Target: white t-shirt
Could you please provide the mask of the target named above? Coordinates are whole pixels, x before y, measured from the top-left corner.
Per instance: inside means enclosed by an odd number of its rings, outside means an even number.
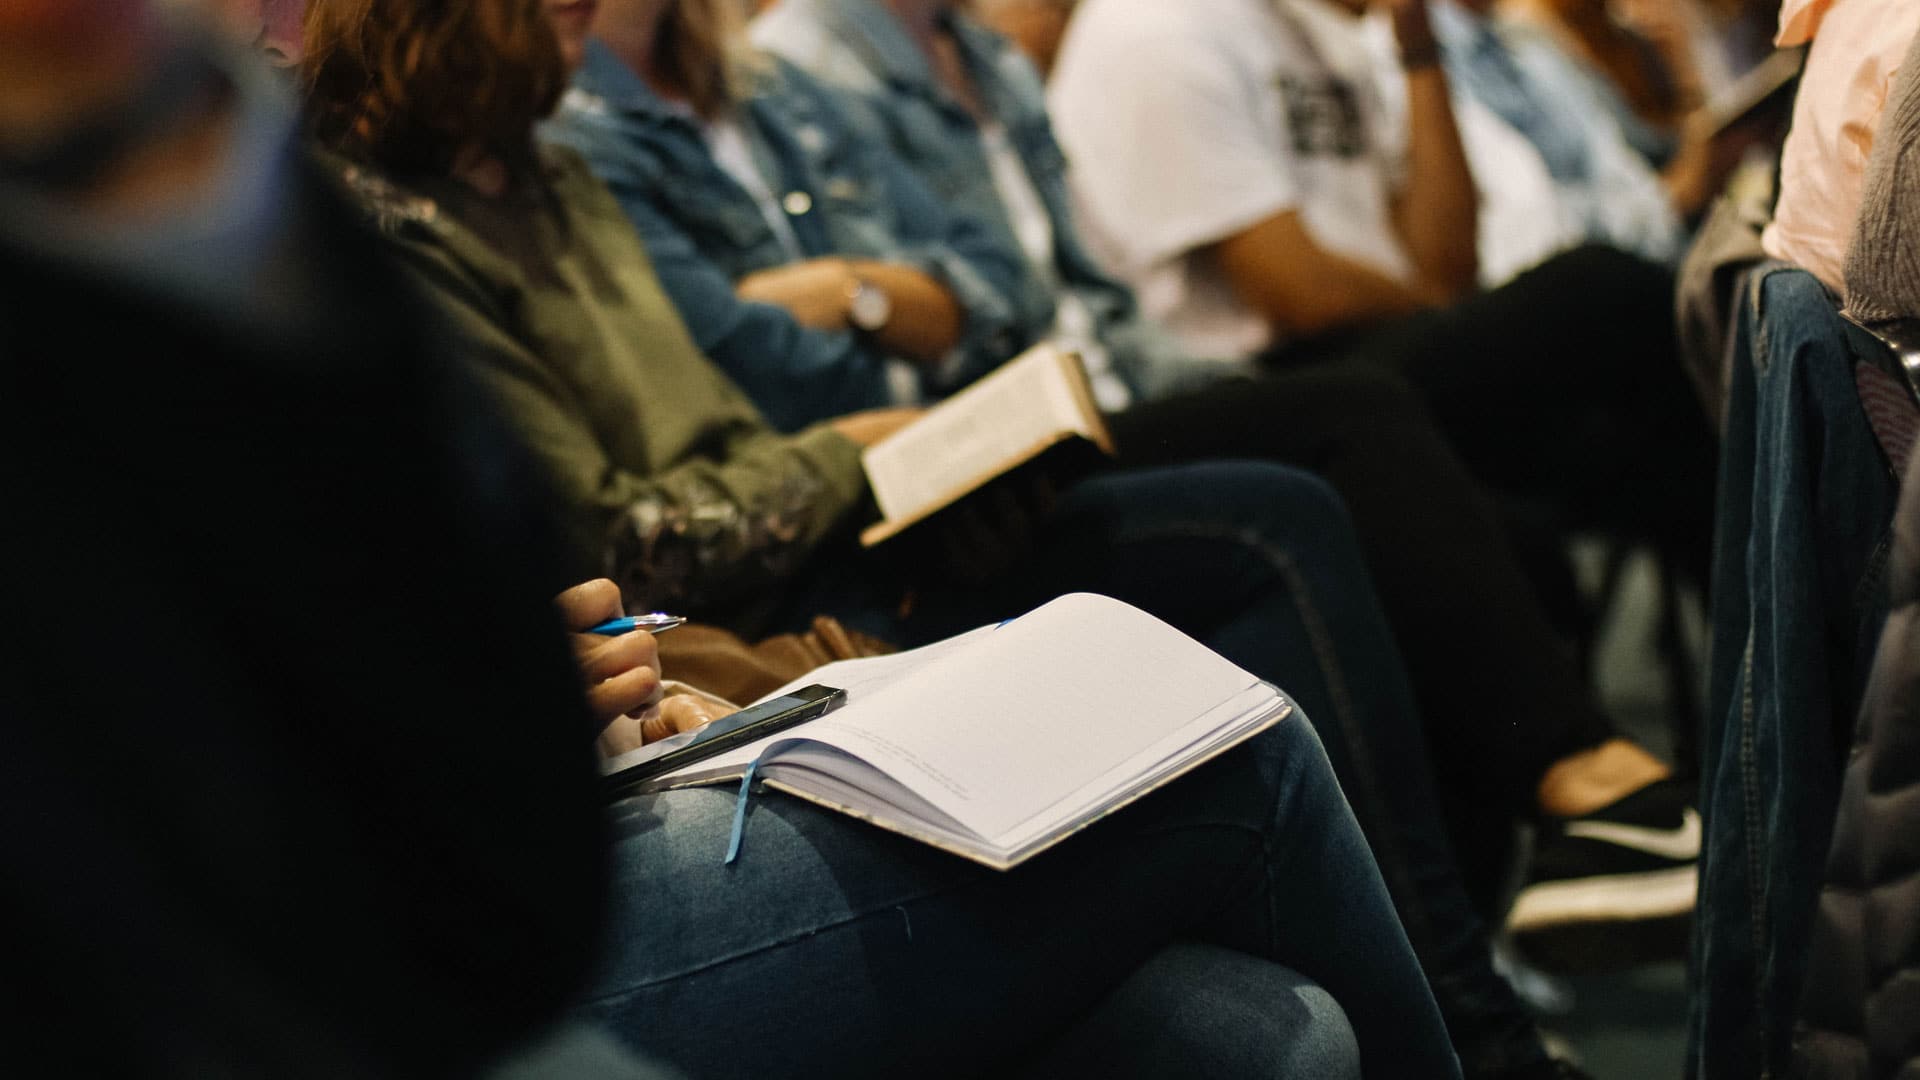
[[[1591,175],[1583,182],[1557,182],[1537,148],[1524,135],[1453,80],[1450,104],[1478,195],[1477,242],[1480,283],[1494,289],[1553,256],[1588,241],[1603,242],[1663,263],[1677,255],[1681,240],[1679,223],[1657,175],[1630,145],[1600,102],[1590,104],[1591,122],[1583,129]],[[1397,47],[1389,21],[1377,11],[1365,19],[1366,38],[1374,52],[1384,110],[1397,140],[1407,140],[1406,78],[1397,61]],[[1569,63],[1563,71],[1541,70],[1546,43],[1525,29],[1504,33],[1519,69],[1544,91],[1563,93],[1581,101],[1591,96]],[[1469,18],[1448,0],[1435,0],[1430,7],[1442,48],[1463,55],[1468,47]]]
[[[1272,325],[1240,301],[1202,249],[1279,213],[1296,209],[1319,245],[1406,282],[1413,268],[1392,226],[1392,195],[1404,163],[1383,117],[1373,60],[1357,17],[1323,0],[1086,0],[1077,11],[1053,73],[1049,102],[1058,135],[1072,160],[1075,195],[1090,245],[1136,291],[1145,313],[1165,322],[1194,356],[1244,357],[1275,342]]]

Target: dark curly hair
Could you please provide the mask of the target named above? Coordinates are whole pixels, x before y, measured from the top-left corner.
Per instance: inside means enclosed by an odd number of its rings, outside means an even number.
[[[533,127],[554,110],[568,82],[568,73],[542,0],[310,0],[304,27],[306,54],[300,72],[310,133],[322,146],[393,173],[448,174],[461,152],[471,149],[496,155],[517,170],[533,164]]]

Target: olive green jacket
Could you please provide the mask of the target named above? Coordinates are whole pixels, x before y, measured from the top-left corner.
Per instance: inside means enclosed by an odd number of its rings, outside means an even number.
[[[526,442],[548,466],[566,503],[569,535],[582,562],[621,583],[630,604],[715,613],[768,589],[849,524],[868,496],[857,445],[822,424],[788,436],[773,431],[743,393],[699,352],[660,286],[645,251],[617,203],[575,154],[557,147],[543,151],[545,189],[486,200],[455,180],[433,179],[402,184],[337,159],[329,161],[450,320]]]

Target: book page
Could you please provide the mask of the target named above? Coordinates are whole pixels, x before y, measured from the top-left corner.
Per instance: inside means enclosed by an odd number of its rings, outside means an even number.
[[[929,411],[924,417],[865,451],[862,460],[882,515],[890,521],[903,519],[958,497],[1069,432],[1095,438],[1097,418],[1087,418],[1076,396],[1065,364],[1078,362],[1050,345],[1036,346]]]
[[[976,639],[995,630],[997,625],[987,625],[937,642],[892,654],[831,662],[795,679],[759,700],[764,701],[783,696],[805,686],[823,684],[846,690],[850,702],[860,700],[964,647]]]
[[[847,703],[837,712],[855,706],[884,688],[958,650],[996,627],[987,626],[915,649],[887,655],[831,662],[805,674],[750,704],[756,704],[786,695],[803,687],[819,684],[845,690]],[[804,740],[817,724],[836,714],[831,712],[822,717],[690,765],[659,778],[660,785],[696,778],[738,776],[747,764],[774,745]],[[657,756],[653,747],[690,741],[692,733],[673,736],[614,760],[623,768]]]
[[[1143,783],[1158,787],[1157,778],[1169,762],[1210,756],[1211,749],[1239,742],[1247,728],[1291,707],[1286,700],[1267,684],[1256,683],[1184,726],[1170,726],[1166,735],[1076,789],[1062,792],[1060,798],[996,837],[997,843],[1016,850],[1055,832],[1060,822],[1096,819],[1105,814],[1116,801],[1124,800]]]
[[[809,738],[850,754],[909,789],[966,829],[992,842],[1007,835],[1044,811],[1158,746],[1188,744],[1221,722],[1219,708],[1260,681],[1158,619],[1115,600],[1075,593],[972,639],[962,648],[809,725]],[[762,764],[776,768],[781,752],[775,747]]]
[[[783,752],[766,774],[765,786],[837,811],[995,869],[1005,870],[1056,844],[1282,721],[1291,711],[1291,702],[1264,684],[1245,692],[1222,710],[1236,716],[1217,731],[1138,771],[1128,769],[1112,783],[1093,782],[1097,790],[1082,788],[1069,811],[1049,807],[1038,827],[990,841],[979,836],[859,760],[812,741]],[[854,779],[843,782],[842,773]]]

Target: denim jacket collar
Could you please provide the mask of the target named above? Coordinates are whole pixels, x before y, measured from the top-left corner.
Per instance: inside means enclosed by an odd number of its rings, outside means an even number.
[[[898,88],[909,89],[927,96],[943,96],[925,57],[895,15],[880,5],[863,0],[825,0],[821,5],[848,46],[864,56],[875,73]]]
[[[695,121],[682,109],[676,108],[654,90],[607,46],[597,38],[588,40],[582,65],[572,80],[570,91],[595,101],[608,110],[637,115],[650,121],[695,126]]]
[[[741,211],[735,216],[745,231],[758,231],[759,213],[752,196],[713,160],[700,121],[686,109],[661,96],[598,39],[589,40],[584,60],[569,89],[566,107],[588,113],[600,112],[612,118],[622,131],[621,137],[650,147],[660,167],[679,177],[687,190],[701,191],[709,201],[729,203]],[[755,92],[739,103],[738,115],[751,151],[769,186],[779,192],[804,191],[812,202],[821,196],[809,186],[815,171],[809,164],[809,154],[797,135],[813,122],[804,100]],[[810,256],[824,254],[830,242],[817,215],[801,214],[790,221],[803,253]]]
[[[871,70],[896,89],[916,94],[945,109],[965,112],[940,83],[932,67],[899,18],[875,0],[822,0],[820,8],[827,13],[846,44],[867,59]],[[938,16],[945,30],[951,33],[981,93],[989,99],[989,112],[1003,118],[1017,114],[1023,102],[1005,98],[1004,84],[998,73],[1008,47],[1003,39],[956,13],[948,12]]]
[[[962,15],[950,16],[950,30],[957,44],[963,61],[973,75],[977,88],[986,100],[988,110],[1010,126],[1037,123],[1048,127],[1043,107],[1036,108],[1036,103],[1013,89],[1011,66],[1020,66],[1031,72],[1024,57],[1017,53],[1007,39]]]

